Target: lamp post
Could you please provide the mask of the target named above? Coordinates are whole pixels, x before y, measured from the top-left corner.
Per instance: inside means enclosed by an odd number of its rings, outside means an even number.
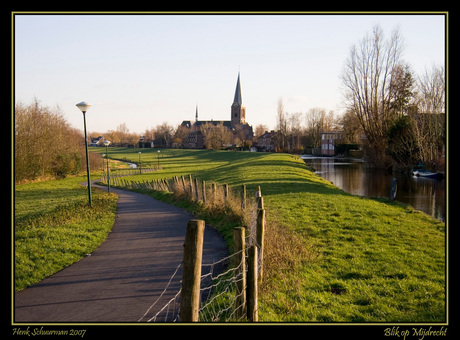
[[[160,169],[160,150],[157,151],[158,155],[158,172]]]
[[[139,156],[139,174],[141,174],[141,152],[138,152]]]
[[[107,167],[107,177],[108,191],[110,194],[110,177],[109,164],[108,151],[108,147],[111,143],[110,141],[106,140],[103,142],[106,147],[106,151]]]
[[[89,201],[89,205],[92,207],[91,189],[90,176],[90,167],[89,163],[88,144],[87,139],[86,120],[85,113],[91,106],[92,105],[84,101],[77,104],[75,105],[82,111],[83,115],[84,125],[85,146],[86,152],[87,172],[87,184]]]

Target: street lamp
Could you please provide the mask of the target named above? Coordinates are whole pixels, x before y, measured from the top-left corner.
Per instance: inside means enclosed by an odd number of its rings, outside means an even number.
[[[82,111],[83,115],[84,125],[85,145],[86,152],[87,172],[87,184],[88,190],[89,204],[92,208],[91,188],[90,177],[90,167],[89,163],[88,144],[87,139],[86,120],[85,113],[91,106],[92,105],[84,101],[77,104],[75,105]]]
[[[160,150],[156,151],[158,152],[158,172],[160,169]]]
[[[110,177],[109,164],[108,151],[108,147],[111,143],[110,141],[106,140],[102,143],[106,146],[106,150],[107,168],[107,175],[108,191],[110,194]]]
[[[141,152],[138,152],[139,156],[139,174],[141,174]]]

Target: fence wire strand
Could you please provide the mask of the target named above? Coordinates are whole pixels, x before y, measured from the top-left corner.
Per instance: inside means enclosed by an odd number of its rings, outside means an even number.
[[[247,262],[247,248],[217,261],[211,264],[202,264],[203,268],[208,267],[209,271],[201,276],[201,286],[200,290],[201,302],[199,310],[199,322],[231,322],[246,321],[245,317],[246,313],[244,305],[238,305],[239,298],[244,294],[246,287],[240,292],[238,288],[238,284],[243,278],[242,268],[243,266],[243,261]],[[145,321],[143,321],[149,313],[166,292],[181,266],[179,265],[169,280],[165,288],[161,294],[137,322],[179,322],[179,314],[181,288],[175,295],[153,316]],[[228,265],[232,258],[240,254],[243,251],[246,255],[236,267]],[[227,267],[226,271],[218,272],[214,272],[223,266]],[[245,265],[246,270],[247,272],[247,265]]]

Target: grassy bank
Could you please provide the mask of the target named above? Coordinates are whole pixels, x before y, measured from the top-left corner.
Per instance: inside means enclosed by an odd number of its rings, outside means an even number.
[[[87,201],[87,189],[77,183],[86,181],[85,175],[66,179],[15,185],[15,223],[14,228],[15,274],[15,291],[21,290],[66,267],[82,258],[97,248],[106,238],[114,222],[117,196],[113,194],[108,194],[98,190],[93,190],[93,208],[89,207]]]
[[[160,160],[163,170],[156,173],[129,177],[137,181],[192,173],[200,179],[227,183],[231,186],[246,184],[250,192],[260,185],[264,196],[269,224],[267,234],[266,270],[260,300],[260,319],[265,321],[368,322],[439,322],[445,320],[445,224],[406,205],[384,199],[371,199],[348,194],[306,169],[304,162],[297,157],[286,154],[267,154],[239,152],[196,150],[161,150]],[[142,150],[142,164],[153,165],[158,162],[157,150],[112,148],[109,153],[115,158],[138,161],[138,152]],[[285,236],[282,241],[273,234]]]

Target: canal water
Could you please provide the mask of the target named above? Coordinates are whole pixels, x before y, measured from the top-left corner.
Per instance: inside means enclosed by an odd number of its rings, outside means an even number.
[[[356,195],[372,197],[389,197],[391,182],[393,177],[397,177],[397,189],[396,200],[412,205],[415,209],[420,210],[440,220],[445,221],[446,215],[446,198],[445,179],[436,179],[424,178],[406,175],[400,175],[394,176],[383,170],[370,169],[362,160],[322,157],[301,156],[306,164],[314,169],[317,174],[345,191]]]

